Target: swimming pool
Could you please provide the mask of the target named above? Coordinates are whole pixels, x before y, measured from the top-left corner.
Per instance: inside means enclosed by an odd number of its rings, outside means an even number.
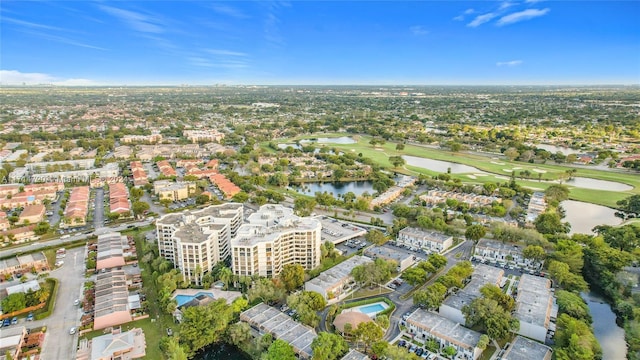
[[[387,309],[388,305],[386,303],[382,302],[372,303],[374,304],[363,305],[355,308],[354,310],[361,312],[371,317],[372,317],[381,312]]]
[[[213,294],[208,292],[199,292],[194,295],[188,295],[180,294],[175,296],[174,298],[177,302],[177,306],[179,307],[191,301],[197,297],[202,296],[207,296],[211,298],[214,298]]]

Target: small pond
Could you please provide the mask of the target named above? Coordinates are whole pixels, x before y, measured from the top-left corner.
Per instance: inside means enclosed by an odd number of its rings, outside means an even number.
[[[603,206],[579,201],[567,200],[560,203],[565,210],[566,214],[564,221],[571,223],[571,229],[570,234],[576,233],[593,234],[592,229],[593,228],[598,225],[619,225],[623,220],[614,215],[616,210]]]
[[[450,162],[430,159],[426,158],[405,155],[401,157],[404,158],[408,165],[419,167],[433,171],[443,173],[447,173],[447,171],[450,167],[452,173],[456,174],[461,173],[482,173],[482,171],[474,167],[457,163]]]
[[[558,152],[559,152],[565,155],[574,154],[578,154],[582,152],[579,150],[575,150],[571,148],[567,147],[563,147],[554,145],[546,144],[534,144],[533,146],[537,148],[543,149],[550,152],[554,154]]]
[[[316,142],[322,144],[353,144],[357,142],[353,139],[353,138],[345,136],[341,137],[339,137],[331,138],[324,137],[313,139],[308,139],[300,140],[301,145],[302,144]]]
[[[633,189],[633,187],[629,185],[622,183],[618,182],[581,177],[576,177],[565,182],[566,185],[582,188],[598,190],[617,191],[629,191]]]
[[[322,193],[327,192],[331,194],[335,197],[339,195],[343,195],[348,192],[352,192],[357,196],[359,196],[366,192],[372,195],[376,192],[373,188],[373,181],[353,181],[351,182],[338,182],[310,183],[306,183],[299,185],[292,185],[291,188],[299,193],[313,196],[318,192]]]

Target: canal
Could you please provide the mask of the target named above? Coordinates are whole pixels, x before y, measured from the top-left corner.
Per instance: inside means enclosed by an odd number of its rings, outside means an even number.
[[[604,298],[592,291],[587,294],[583,294],[583,298],[586,302],[590,310],[592,316],[594,333],[603,351],[603,359],[608,360],[625,360],[627,352],[624,330],[616,322],[616,316],[611,309],[610,305],[606,302]]]

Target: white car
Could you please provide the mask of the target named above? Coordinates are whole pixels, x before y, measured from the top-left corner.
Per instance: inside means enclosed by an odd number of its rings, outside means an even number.
[[[76,327],[71,327],[69,331],[70,336],[71,335],[74,335],[76,333],[77,329]]]

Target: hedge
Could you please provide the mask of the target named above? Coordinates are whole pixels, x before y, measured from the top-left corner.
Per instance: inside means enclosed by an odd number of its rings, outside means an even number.
[[[376,297],[367,299],[354,301],[341,305],[336,313],[339,313],[344,310],[350,308],[358,306],[366,305],[379,302],[383,302],[390,306],[388,308],[377,314],[387,315],[394,311],[396,306],[390,299],[383,297]]]
[[[50,316],[54,308],[57,296],[58,288],[59,284],[57,279],[51,278],[47,278],[46,281],[52,283],[52,290],[46,306],[44,309],[44,311],[39,313],[34,316],[36,320],[40,320]]]

